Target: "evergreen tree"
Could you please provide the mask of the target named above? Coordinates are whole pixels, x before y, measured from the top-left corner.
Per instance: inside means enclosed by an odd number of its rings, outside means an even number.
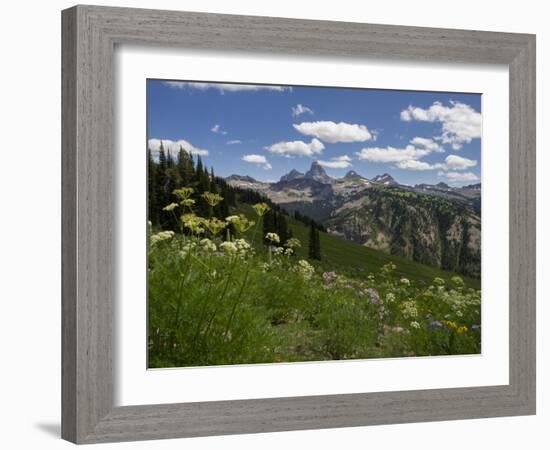
[[[309,259],[321,260],[320,247],[320,242],[319,231],[315,226],[313,222],[310,224],[308,254]]]

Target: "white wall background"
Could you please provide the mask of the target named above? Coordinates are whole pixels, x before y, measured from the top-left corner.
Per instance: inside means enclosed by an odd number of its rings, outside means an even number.
[[[60,10],[73,5],[71,1],[57,0],[3,3],[0,21],[2,65],[0,69],[0,128],[2,135],[0,182],[1,209],[0,240],[0,410],[2,429],[0,444],[3,448],[62,449],[71,445],[59,439],[60,395],[60,89]],[[542,151],[548,143],[548,132],[544,127],[550,120],[550,95],[546,83],[550,76],[548,61],[550,36],[544,2],[537,0],[486,2],[467,0],[452,3],[439,0],[360,2],[356,0],[341,0],[334,2],[284,0],[270,1],[245,0],[119,1],[97,2],[109,5],[272,16],[533,33],[537,33],[538,205],[538,230],[550,227],[548,202],[543,200],[550,183],[544,176],[548,161]],[[550,252],[549,240],[539,231],[538,242],[538,416],[341,429],[119,444],[117,448],[170,449],[185,446],[189,449],[232,448],[247,449],[303,446],[328,449],[343,446],[357,448],[371,447],[419,449],[440,448],[450,449],[478,448],[543,448],[548,439],[550,396],[546,380],[549,354],[546,348],[550,335],[543,327],[550,317],[542,301],[548,291],[543,255]]]

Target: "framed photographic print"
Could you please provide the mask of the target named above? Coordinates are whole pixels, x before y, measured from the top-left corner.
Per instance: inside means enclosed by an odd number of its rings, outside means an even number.
[[[535,414],[535,38],[531,35],[85,6],[77,6],[63,12],[63,438],[79,443],[120,441]]]

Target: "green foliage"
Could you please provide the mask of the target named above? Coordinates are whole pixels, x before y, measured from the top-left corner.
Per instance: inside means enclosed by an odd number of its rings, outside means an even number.
[[[262,245],[261,223],[267,216],[270,208],[264,204],[250,208],[255,220],[235,214],[223,220],[195,215],[196,206],[191,202],[195,190],[183,188],[173,193],[178,202],[166,206],[166,211],[175,215],[183,209],[180,234],[169,231],[150,232],[148,252],[148,303],[149,331],[148,346],[150,367],[166,367],[365,358],[480,353],[480,291],[467,287],[462,278],[455,276],[449,279],[436,278],[428,285],[403,278],[393,263],[384,264],[376,273],[350,274],[323,270],[321,263],[312,264],[295,256],[302,248],[298,239],[288,239],[284,247],[276,233],[264,236],[271,243],[267,248]],[[211,205],[223,200],[215,194],[203,196]],[[226,230],[231,225],[234,230],[230,240],[226,240]]]

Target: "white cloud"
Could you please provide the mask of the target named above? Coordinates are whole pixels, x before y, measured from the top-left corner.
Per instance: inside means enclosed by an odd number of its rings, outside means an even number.
[[[296,118],[297,117],[303,114],[314,114],[313,110],[308,107],[301,104],[297,104],[296,106],[291,108],[292,112],[292,117]]]
[[[244,161],[255,164],[262,165],[262,167],[266,170],[271,170],[272,168],[271,164],[268,161],[263,155],[251,154],[247,155],[244,155],[241,159]]]
[[[414,120],[432,122],[440,122],[442,125],[442,135],[435,138],[442,142],[449,144],[456,150],[460,149],[464,143],[469,143],[474,139],[481,137],[482,116],[470,106],[463,103],[451,101],[449,107],[444,105],[440,102],[435,102],[427,109],[411,106],[401,112],[400,116],[402,121],[410,121]]]
[[[229,92],[252,91],[266,90],[283,92],[284,91],[290,91],[293,89],[287,86],[265,85],[238,84],[218,83],[185,82],[176,81],[167,81],[163,84],[176,89],[183,89],[188,88],[200,90],[216,89],[221,93]]]
[[[287,156],[311,156],[322,153],[323,149],[325,148],[324,144],[317,139],[314,138],[310,143],[299,141],[279,142],[265,148],[272,153]]]
[[[230,140],[226,142],[227,145],[231,145],[240,144],[241,142],[241,140],[236,139],[234,140]]]
[[[327,161],[319,160],[318,162],[321,166],[334,169],[343,169],[348,168],[352,166],[350,157],[346,155],[341,155],[343,156],[334,157]]]
[[[435,152],[444,152],[444,149],[436,142],[432,139],[428,138],[416,137],[410,141],[410,144],[422,147],[428,150]]]
[[[378,147],[364,148],[359,152],[355,152],[360,160],[366,160],[375,162],[395,163],[412,160],[417,160],[429,154],[431,151],[424,149],[418,149],[411,145],[407,145],[406,148],[402,149],[390,147],[382,148]]]
[[[454,155],[448,155],[446,158],[444,163],[437,163],[431,164],[423,161],[411,160],[400,161],[396,164],[400,169],[417,170],[429,170],[442,169],[443,171],[454,170],[465,170],[477,165],[477,161]]]
[[[464,170],[473,167],[477,165],[477,161],[455,155],[449,155],[445,160],[445,165],[448,170]]]
[[[294,128],[301,133],[308,136],[313,136],[326,142],[332,143],[343,142],[363,142],[372,139],[373,136],[365,125],[353,124],[342,122],[336,123],[332,121],[318,121],[314,122],[305,122],[293,125]]]
[[[479,180],[479,177],[475,174],[471,172],[460,173],[458,172],[448,172],[443,175],[451,182],[459,183],[460,182],[474,182]]]
[[[423,161],[413,160],[405,160],[397,163],[396,166],[401,169],[410,170],[431,170],[436,169],[438,165],[436,164],[433,165]]]
[[[176,157],[181,147],[182,148],[189,153],[196,155],[204,156],[208,156],[209,152],[208,150],[197,148],[187,141],[182,139],[175,141],[164,139],[162,141],[165,151],[170,153],[172,156]],[[148,140],[148,146],[152,153],[154,157],[157,157],[159,153],[161,140],[154,138]]]
[[[215,124],[211,129],[212,132],[218,134],[226,135],[227,133],[226,131],[222,130],[220,125],[219,124]]]

